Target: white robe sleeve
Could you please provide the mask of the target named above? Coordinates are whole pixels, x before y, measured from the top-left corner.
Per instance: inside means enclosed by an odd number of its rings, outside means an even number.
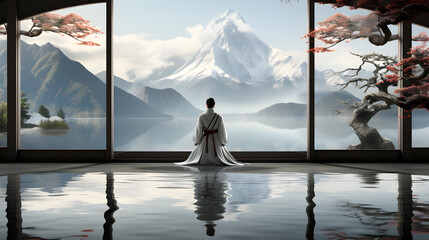
[[[222,146],[226,145],[227,141],[227,134],[223,121],[223,119],[220,115],[219,117],[219,121],[218,134],[220,142],[222,145]]]
[[[202,120],[203,122],[202,116],[200,116],[194,130],[193,139],[194,145],[198,145],[203,136],[203,125],[204,127]]]

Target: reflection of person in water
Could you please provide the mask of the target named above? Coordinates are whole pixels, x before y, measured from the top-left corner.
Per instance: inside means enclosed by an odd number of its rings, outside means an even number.
[[[215,221],[222,219],[225,212],[225,205],[227,201],[227,193],[225,192],[229,190],[228,184],[225,178],[225,173],[211,169],[208,169],[211,167],[198,167],[199,174],[195,174],[194,183],[194,195],[196,202],[195,201],[196,208],[195,212],[197,215],[197,219],[205,222],[206,232],[207,236],[215,236]]]
[[[207,111],[199,116],[193,135],[193,141],[196,146],[186,161],[175,164],[180,165],[245,165],[235,160],[235,159],[229,152],[225,146],[227,142],[227,133],[221,116],[214,112],[215,102],[213,98],[209,98],[206,102],[207,107]]]

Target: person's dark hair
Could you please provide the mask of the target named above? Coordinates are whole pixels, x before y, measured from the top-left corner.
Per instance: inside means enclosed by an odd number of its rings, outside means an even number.
[[[213,108],[215,104],[215,100],[212,98],[210,98],[206,100],[207,107],[209,108]]]
[[[205,225],[206,227],[206,234],[211,237],[212,236],[216,235],[215,234],[215,228],[213,228],[217,225],[213,224],[207,224]]]

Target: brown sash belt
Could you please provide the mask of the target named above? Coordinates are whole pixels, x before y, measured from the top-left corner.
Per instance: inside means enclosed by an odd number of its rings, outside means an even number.
[[[215,142],[214,133],[218,133],[218,131],[216,128],[215,130],[205,131],[204,130],[204,134],[206,138],[206,153],[208,153],[208,137],[209,139],[208,135],[212,135],[213,145],[214,152],[216,157],[217,157],[216,147],[215,146]]]

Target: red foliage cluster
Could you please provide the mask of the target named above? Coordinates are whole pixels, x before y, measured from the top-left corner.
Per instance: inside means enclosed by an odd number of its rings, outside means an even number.
[[[58,14],[48,13],[44,13],[31,18],[34,24],[32,28],[40,29],[40,30],[48,32],[53,32],[66,35],[80,41],[79,45],[95,46],[99,46],[99,44],[92,41],[88,41],[82,40],[86,37],[90,35],[103,33],[95,27],[91,25],[89,21],[76,14],[72,13],[64,16]]]
[[[400,94],[399,100],[403,102],[404,104],[408,104],[407,108],[411,109],[416,108],[425,108],[429,109],[429,101],[428,103],[429,95],[429,47],[424,44],[419,46],[413,47],[409,53],[411,57],[404,59],[393,67],[389,67],[389,70],[396,74],[391,75],[391,79],[402,79],[404,81],[408,82],[410,86],[400,89],[395,90],[394,92]],[[399,73],[402,71],[403,75],[401,78],[399,77]]]
[[[312,49],[306,52],[322,53],[325,52],[333,52],[334,50],[329,49],[325,47],[316,47]]]
[[[343,41],[356,39],[365,38],[369,37],[373,32],[377,31],[377,26],[378,17],[374,14],[369,14],[365,16],[361,15],[358,15],[350,17],[344,15],[340,13],[338,13],[328,17],[324,22],[319,22],[319,27],[315,30],[311,32],[303,37],[314,37],[319,40],[326,44],[331,45],[325,48],[320,47],[317,49],[313,49],[310,51],[317,52],[328,52],[327,50],[321,51],[319,50],[323,49],[327,49]]]
[[[398,63],[393,66],[389,66],[385,67],[394,74],[386,74],[385,76],[387,80],[385,81],[396,82],[402,80],[410,82],[412,87],[401,89],[395,90],[395,93],[402,93],[409,92],[418,93],[417,88],[421,86],[425,81],[429,80],[427,74],[424,69],[429,69],[429,50],[426,44],[429,38],[425,32],[423,32],[413,38],[413,40],[418,41],[422,41],[424,44],[417,46],[413,47],[408,53],[411,57],[404,59]],[[401,71],[403,73],[403,77],[398,76]],[[424,86],[422,90],[426,89]]]
[[[420,41],[424,44],[428,44],[427,43],[429,40],[429,36],[425,33],[427,32],[422,32],[418,35],[413,37],[413,40],[416,41]]]
[[[388,67],[389,70],[397,75],[402,70],[404,76],[404,80],[416,79],[420,81],[425,79],[429,76],[421,76],[424,78],[419,78],[415,75],[421,72],[424,72],[420,74],[424,74],[425,69],[429,68],[429,49],[427,45],[423,44],[418,46],[413,47],[409,53],[411,57],[404,59],[395,65],[395,67],[391,66]],[[398,68],[400,67],[404,68],[401,70]]]
[[[411,20],[417,15],[423,13],[428,14],[429,10],[429,0],[394,0],[390,1],[376,0],[337,0],[333,6],[336,7],[350,6],[351,9],[365,8],[374,9],[371,13],[365,16],[359,15],[348,17],[338,13],[329,17],[324,21],[319,23],[319,27],[308,34],[304,37],[314,37],[319,40],[328,45],[329,48],[345,40],[349,41],[361,38],[369,38],[372,44],[383,45],[388,41],[395,40],[398,38],[392,36],[387,26],[396,24],[404,20]],[[310,51],[316,52],[314,49]]]

